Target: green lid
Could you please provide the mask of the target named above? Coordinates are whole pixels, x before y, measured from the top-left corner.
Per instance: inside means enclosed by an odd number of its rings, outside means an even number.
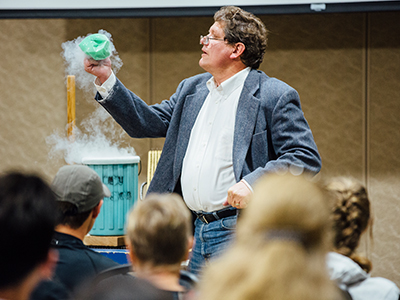
[[[111,51],[110,42],[108,38],[103,34],[93,34],[88,36],[79,44],[79,46],[82,51],[91,57],[96,60],[101,60],[105,59],[111,55]]]

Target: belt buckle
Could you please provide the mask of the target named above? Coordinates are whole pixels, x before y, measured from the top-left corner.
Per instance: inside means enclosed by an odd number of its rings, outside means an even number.
[[[206,219],[204,214],[201,214],[200,218],[205,224],[209,224],[208,220]]]

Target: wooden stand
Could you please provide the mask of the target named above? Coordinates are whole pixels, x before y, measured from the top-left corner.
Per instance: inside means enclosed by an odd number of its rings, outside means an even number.
[[[67,120],[68,124],[67,131],[67,135],[70,141],[73,142],[75,138],[74,133],[75,124],[76,112],[75,83],[75,76],[73,75],[68,75],[67,80]]]
[[[86,235],[83,242],[86,246],[91,246],[110,247],[118,247],[125,246],[125,237],[123,236],[98,236]]]

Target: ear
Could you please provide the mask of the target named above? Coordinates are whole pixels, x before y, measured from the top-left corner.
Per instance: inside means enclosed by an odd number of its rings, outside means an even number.
[[[188,244],[186,254],[184,260],[190,259],[189,258],[189,256],[194,244],[194,238],[193,236],[189,237],[188,242]]]
[[[234,45],[233,46],[233,51],[230,56],[231,59],[236,59],[240,57],[245,50],[245,45],[243,43],[239,42]]]
[[[137,262],[137,258],[135,254],[131,243],[128,237],[126,235],[125,237],[125,241],[126,247],[128,251],[128,259],[132,264],[133,265]]]
[[[51,279],[55,270],[59,256],[58,251],[54,249],[50,249],[47,255],[47,257],[45,261],[40,265],[39,270],[40,268],[40,273],[43,279]]]
[[[125,242],[126,248],[128,251],[127,255],[128,261],[128,262],[132,263],[131,251],[132,247],[130,241],[126,235],[125,237]]]
[[[96,219],[100,212],[100,210],[103,204],[103,200],[100,200],[99,204],[93,208],[92,213],[93,220],[94,219]]]
[[[138,260],[133,248],[129,240],[126,237],[126,246],[128,250],[129,259],[133,266],[136,264],[137,264]]]

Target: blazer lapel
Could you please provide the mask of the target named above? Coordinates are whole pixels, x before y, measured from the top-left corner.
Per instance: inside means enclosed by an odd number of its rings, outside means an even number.
[[[186,97],[184,105],[183,105],[181,121],[179,128],[178,141],[177,139],[176,151],[173,176],[175,178],[180,175],[182,168],[183,159],[187,148],[190,137],[191,131],[193,127],[202,106],[209,92],[209,91],[205,85],[199,85],[194,93]]]
[[[234,174],[237,181],[239,182],[247,152],[251,142],[257,118],[260,102],[254,95],[259,88],[259,78],[257,70],[252,70],[249,74],[245,82],[238,104],[235,125],[233,148],[233,162]]]

